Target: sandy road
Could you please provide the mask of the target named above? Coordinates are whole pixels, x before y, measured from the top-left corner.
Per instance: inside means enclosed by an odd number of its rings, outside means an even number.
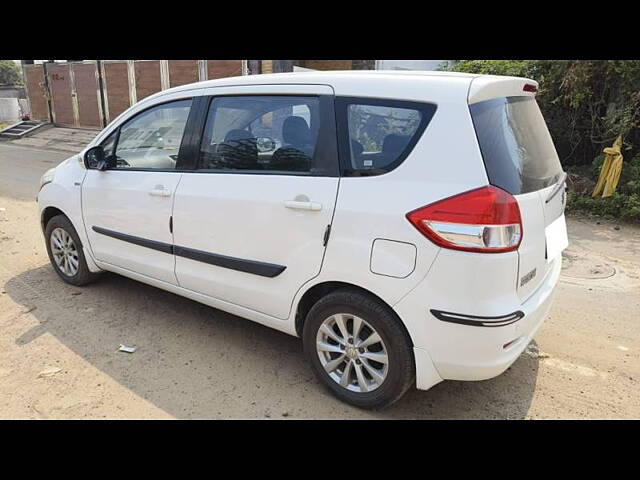
[[[109,273],[97,283],[81,289],[60,282],[49,265],[38,225],[35,200],[39,175],[68,155],[0,144],[0,418],[411,418],[640,418],[640,228],[626,225],[615,231],[614,223],[569,219],[570,247],[565,254],[565,266],[551,314],[526,353],[501,377],[481,382],[443,382],[427,392],[411,390],[402,400],[387,410],[376,412],[358,410],[334,399],[316,380],[303,358],[300,340],[175,295]],[[139,349],[133,354],[118,353],[119,344],[134,345]]]

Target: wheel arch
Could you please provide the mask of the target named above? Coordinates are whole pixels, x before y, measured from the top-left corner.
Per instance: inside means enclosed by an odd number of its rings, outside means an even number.
[[[73,224],[73,222],[69,215],[68,215],[62,210],[58,207],[50,205],[44,208],[41,213],[41,227],[43,232],[44,232],[49,221],[54,217],[58,215],[63,215]]]
[[[384,300],[373,292],[362,287],[351,283],[339,281],[326,281],[311,286],[302,296],[297,304],[295,316],[295,331],[298,336],[302,338],[303,327],[308,313],[315,303],[323,297],[332,292],[341,289],[350,289],[374,298],[387,308],[396,320],[398,324],[409,340],[413,349],[413,341],[410,334],[404,323],[392,307]]]
[[[63,209],[58,206],[48,205],[42,209],[40,215],[41,228],[44,236],[45,234],[46,226],[50,220],[56,216],[61,215],[65,217],[71,224],[75,230],[79,238],[81,246],[83,250],[85,259],[87,263],[89,270],[94,273],[101,272],[102,270],[95,262],[92,251],[90,249],[89,243],[84,230],[84,225],[77,225],[74,221],[72,216],[70,215]]]

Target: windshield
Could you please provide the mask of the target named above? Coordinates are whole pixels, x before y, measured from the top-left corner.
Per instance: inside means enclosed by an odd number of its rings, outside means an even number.
[[[470,111],[490,183],[512,194],[522,194],[542,189],[555,183],[563,171],[552,140],[541,112],[534,98],[522,96],[497,98],[470,105]]]

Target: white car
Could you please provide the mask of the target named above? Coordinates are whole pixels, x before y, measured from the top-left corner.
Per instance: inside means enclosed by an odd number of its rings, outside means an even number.
[[[501,374],[518,358],[546,317],[561,268],[561,252],[566,246],[564,173],[535,97],[537,83],[530,79],[437,72],[312,72],[236,77],[184,85],[149,96],[124,112],[97,136],[85,150],[44,174],[38,202],[48,253],[55,271],[66,282],[82,286],[106,270],[120,274],[302,338],[306,354],[318,378],[340,399],[360,407],[384,407],[399,399],[412,384],[425,391],[442,380],[482,380]]]

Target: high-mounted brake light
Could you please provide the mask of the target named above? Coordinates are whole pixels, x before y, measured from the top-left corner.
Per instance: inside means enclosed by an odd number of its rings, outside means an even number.
[[[522,236],[522,223],[517,200],[505,191],[493,186],[488,186],[460,194],[431,204],[408,213],[406,217],[422,234],[439,246],[446,248],[471,252],[494,253],[501,253],[515,250],[519,247]]]
[[[537,91],[538,90],[536,85],[532,84],[525,84],[523,88],[523,91],[528,92],[536,93]]]

